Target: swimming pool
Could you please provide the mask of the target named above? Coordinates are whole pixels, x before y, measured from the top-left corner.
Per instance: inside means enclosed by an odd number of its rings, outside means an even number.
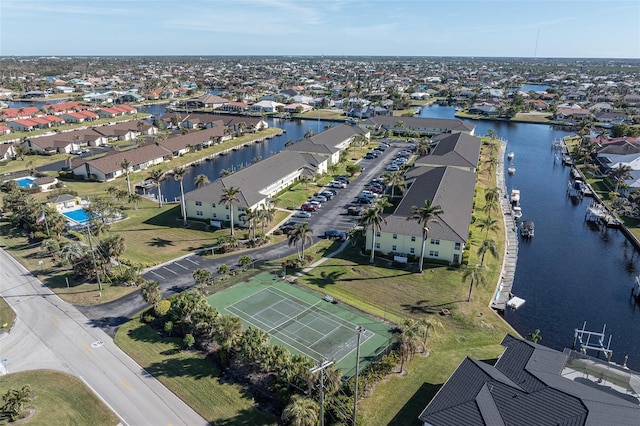
[[[61,213],[65,216],[72,221],[81,224],[88,222],[91,218],[87,211],[83,209],[76,209],[78,210],[73,210]]]
[[[25,178],[16,179],[16,181],[21,188],[31,188],[35,179],[28,177],[23,177]]]

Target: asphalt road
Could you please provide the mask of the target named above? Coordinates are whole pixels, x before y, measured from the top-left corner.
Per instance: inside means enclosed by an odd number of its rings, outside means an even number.
[[[123,424],[130,425],[204,425],[208,423],[181,400],[145,371],[115,345],[110,337],[91,320],[87,318],[73,306],[63,301],[2,249],[0,249],[0,294],[17,314],[17,321],[10,333],[0,336],[1,373],[40,369],[53,369],[67,372],[80,378],[120,417]]]
[[[232,268],[238,265],[240,255],[250,255],[257,263],[282,258],[295,253],[296,247],[289,247],[286,242],[261,247],[250,252],[234,253],[212,259],[193,254],[158,266],[141,275],[146,279],[155,280],[160,284],[164,298],[195,286],[192,275],[193,271],[200,268],[205,268],[215,276],[217,267],[224,263]],[[403,143],[392,143],[392,146],[376,159],[370,160],[361,160],[359,164],[366,169],[344,189],[336,189],[337,195],[327,202],[308,219],[293,218],[297,222],[307,221],[313,231],[313,237],[316,241],[322,238],[326,230],[333,229],[345,232],[357,225],[359,217],[346,215],[346,209],[363,189],[364,185],[382,173],[385,167],[398,151],[407,146]],[[147,306],[138,291],[112,302],[94,306],[77,306],[80,311],[111,336],[115,336],[118,327]]]

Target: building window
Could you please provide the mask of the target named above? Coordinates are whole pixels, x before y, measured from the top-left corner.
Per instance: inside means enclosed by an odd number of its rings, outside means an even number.
[[[395,251],[397,250],[397,246],[396,245],[392,245],[392,251],[396,252]]]
[[[432,257],[439,257],[439,253],[440,252],[436,251],[431,250],[430,252],[429,250],[429,256]]]
[[[203,216],[203,211],[198,211],[200,210],[196,211],[196,215],[199,216]]]
[[[376,232],[376,237],[380,237],[380,235],[381,235],[379,231]]]
[[[212,203],[212,208],[216,208],[216,204],[214,203]]]
[[[432,245],[438,245],[440,244],[440,240],[438,239],[431,239],[430,242]]]
[[[397,239],[397,234],[394,233],[392,237],[393,239]]]
[[[376,249],[380,249],[380,243],[376,243]]]
[[[415,254],[415,248],[410,248],[410,254],[413,254],[411,255]]]
[[[416,241],[416,237],[415,236],[411,236],[411,241],[414,242]]]
[[[198,206],[202,206],[202,202],[200,201],[195,201],[195,205]]]
[[[226,220],[229,220],[230,219],[229,215],[226,215]]]
[[[216,213],[213,213],[212,217],[215,218],[217,217]]]
[[[460,250],[461,248],[461,243],[457,242],[455,244],[455,250]]]
[[[225,209],[228,210],[229,210],[229,205],[225,205]]]

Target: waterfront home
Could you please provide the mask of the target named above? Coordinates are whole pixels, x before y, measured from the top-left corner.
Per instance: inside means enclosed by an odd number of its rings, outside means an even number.
[[[591,111],[587,109],[579,108],[564,108],[558,107],[556,112],[553,117],[554,120],[561,120],[559,121],[570,119],[580,120],[587,119],[591,118]]]
[[[283,110],[284,112],[293,113],[304,113],[312,110],[314,108],[311,106],[306,104],[300,103],[293,103],[291,104],[285,105]]]
[[[157,142],[158,145],[166,149],[173,157],[181,156],[193,150],[199,150],[203,148],[223,141],[232,137],[226,134],[225,129],[220,120],[219,126],[191,132],[183,135],[176,135],[165,140]]]
[[[37,115],[41,113],[39,109],[35,107],[24,107],[22,108],[8,108],[0,110],[0,121],[11,121],[23,119],[27,119]]]
[[[463,133],[456,133],[452,134],[444,134],[436,136],[431,140],[436,146],[431,149],[430,153],[415,160],[414,166],[447,166],[456,167],[465,170],[476,172],[482,143],[480,138]]]
[[[216,95],[208,94],[204,94],[198,97],[188,99],[180,104],[184,104],[184,107],[188,109],[199,109],[203,108],[216,109],[220,108],[229,103],[229,100]]]
[[[196,189],[185,194],[185,200],[187,217],[217,222],[228,222],[232,219],[229,206],[219,203],[224,191],[232,187],[237,188],[241,191],[237,194],[238,201],[233,207],[233,215],[234,225],[246,226],[242,213],[247,210],[255,210],[267,205],[274,196],[304,176],[314,177],[327,171],[327,159],[316,155],[289,151],[283,151],[230,175],[220,178],[205,186]]]
[[[500,343],[506,348],[493,365],[466,356],[418,417],[427,426],[457,426],[462,424],[472,426],[519,424],[560,425],[611,425],[628,426],[637,425],[640,418],[640,407],[635,383],[638,379],[637,373],[592,357],[568,350],[561,352],[507,334]]]
[[[393,134],[404,135],[411,133],[416,133],[421,136],[433,136],[445,133],[465,133],[474,135],[475,125],[466,123],[458,119],[446,119],[434,118],[412,117],[380,116],[375,116],[357,123],[361,128],[370,128],[377,130],[392,131]]]
[[[92,127],[92,130],[109,140],[122,140],[127,141],[135,139],[138,135],[145,135],[150,136],[158,133],[158,128],[142,120],[130,120],[107,125]]]
[[[125,151],[113,151],[109,152],[104,156],[99,158],[88,160],[81,158],[73,162],[71,172],[77,176],[82,176],[85,180],[106,181],[110,181],[126,174],[121,165],[126,160],[130,163],[129,172],[133,172],[144,170],[169,160],[171,156],[170,152],[166,149],[156,144],[151,144],[142,147]]]
[[[337,164],[340,159],[340,153],[349,147],[356,137],[361,136],[368,140],[371,136],[369,131],[356,126],[352,126],[341,124],[304,139],[285,148],[287,151],[291,151],[315,154],[322,157],[327,157],[329,160],[329,165]]]
[[[398,256],[414,259],[420,257],[423,231],[423,226],[414,220],[407,220],[412,214],[412,207],[424,208],[425,200],[430,200],[433,206],[439,205],[444,212],[437,217],[438,222],[430,223],[428,236],[424,250],[424,258],[455,264],[461,264],[464,245],[468,239],[476,176],[473,172],[453,167],[424,167],[413,168],[407,175],[406,180],[409,187],[399,204],[392,214],[382,216],[387,220],[377,232],[375,250],[383,254]],[[366,248],[370,250],[373,236],[371,228],[366,231]]]
[[[16,154],[15,150],[15,146],[11,143],[0,143],[0,161],[6,161],[15,158]]]
[[[251,105],[250,111],[256,113],[273,113],[278,111],[278,107],[284,107],[284,104],[278,102],[272,101],[264,100]]]

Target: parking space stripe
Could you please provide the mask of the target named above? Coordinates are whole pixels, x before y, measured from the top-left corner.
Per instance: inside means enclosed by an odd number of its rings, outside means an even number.
[[[176,275],[178,275],[178,273],[170,269],[165,266],[163,266],[163,270],[164,269]]]

